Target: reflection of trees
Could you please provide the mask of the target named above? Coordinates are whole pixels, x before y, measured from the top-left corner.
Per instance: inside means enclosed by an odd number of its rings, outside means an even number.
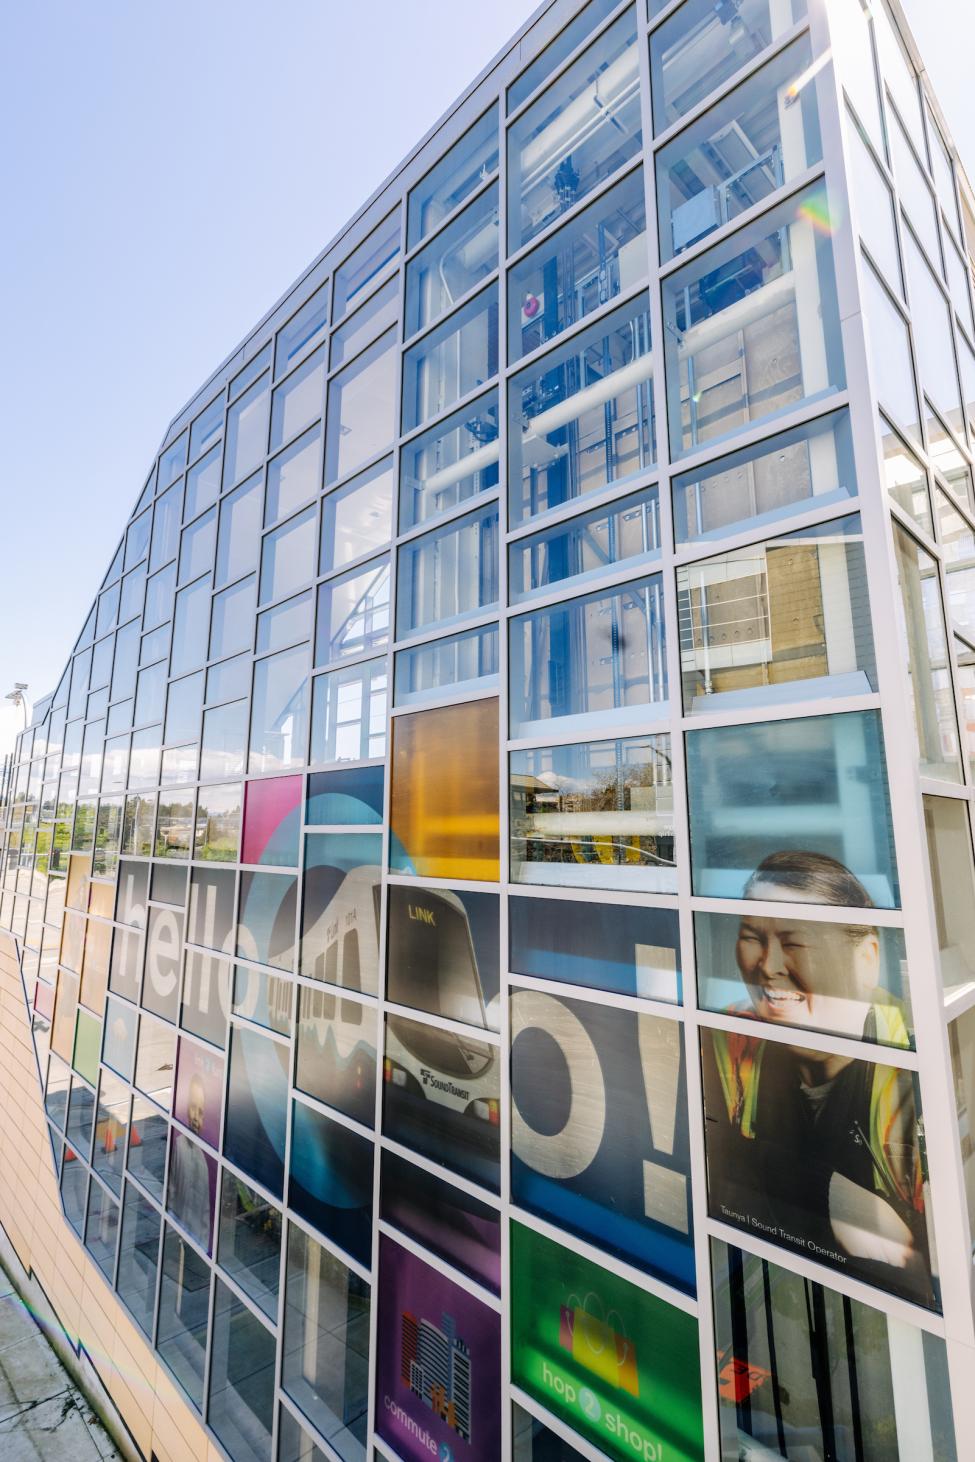
[[[671,825],[670,754],[652,745],[641,748],[648,756],[643,763],[627,761],[618,742],[602,765],[589,766],[584,777],[551,773],[514,779],[512,790],[512,832],[515,845],[529,861],[664,865],[673,865],[673,830]],[[593,825],[593,818],[605,819],[605,814],[618,814],[618,820]],[[578,828],[570,825],[578,817]]]

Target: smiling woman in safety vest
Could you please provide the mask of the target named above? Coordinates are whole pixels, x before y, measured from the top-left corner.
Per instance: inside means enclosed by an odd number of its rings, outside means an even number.
[[[741,1033],[706,1031],[702,1044],[711,1211],[860,1277],[927,1305],[934,1300],[928,1257],[921,1153],[912,1073],[887,1065]],[[902,1005],[879,985],[879,936],[866,924],[834,924],[798,919],[791,914],[782,918],[742,915],[735,957],[750,999],[728,1012],[777,1024],[826,1030],[900,1046],[910,1044]],[[843,865],[823,855],[799,851],[772,855],[750,877],[744,895],[756,900],[871,908],[868,892]]]

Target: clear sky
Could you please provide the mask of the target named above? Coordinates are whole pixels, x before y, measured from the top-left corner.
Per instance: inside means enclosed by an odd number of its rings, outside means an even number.
[[[35,696],[52,689],[106,568],[169,419],[535,8],[531,0],[276,0],[45,0],[6,6],[0,73],[1,181],[5,207],[0,242],[3,337],[0,394],[5,451],[0,488],[0,696],[21,679]],[[970,56],[975,20],[950,0],[906,0],[907,12],[956,141],[975,172],[975,113],[970,100]],[[0,711],[0,752],[7,749],[13,717]]]

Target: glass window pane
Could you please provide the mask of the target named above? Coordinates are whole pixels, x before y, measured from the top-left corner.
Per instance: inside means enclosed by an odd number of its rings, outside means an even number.
[[[236,862],[238,855],[241,809],[241,790],[238,782],[229,785],[201,787],[198,796],[194,858],[204,860],[227,862]]]
[[[207,628],[210,604],[211,580],[209,575],[177,593],[175,603],[170,670],[170,674],[177,675],[202,663],[207,657]]]
[[[867,261],[862,262],[863,304],[867,325],[866,337],[874,387],[879,402],[891,419],[917,441],[921,439],[920,423],[907,326]]]
[[[237,937],[235,953],[240,958],[292,972],[295,962],[297,875],[260,871],[241,872]]]
[[[648,271],[643,171],[639,168],[508,271],[508,355],[511,362],[544,344],[616,296],[644,280]]]
[[[637,565],[656,558],[660,551],[658,488],[653,487],[518,541],[509,546],[509,598],[515,602],[553,584],[602,576],[610,566]]]
[[[497,625],[487,625],[397,653],[395,657],[395,705],[401,705],[447,693],[463,694],[497,685],[499,669],[499,634]]]
[[[894,205],[890,190],[869,150],[855,121],[850,117],[847,128],[851,165],[851,191],[857,211],[860,235],[887,284],[902,298],[904,293],[897,240]],[[850,0],[851,8],[859,0]]]
[[[274,1411],[275,1337],[231,1291],[217,1280],[215,1295],[207,1422],[235,1462],[266,1462],[270,1455]]]
[[[189,520],[215,503],[220,491],[221,471],[221,452],[219,444],[189,470],[187,474],[184,517]]]
[[[394,331],[389,331],[329,382],[325,460],[325,482],[329,483],[347,475],[359,466],[389,447],[396,432],[396,409],[395,394],[398,366]]]
[[[788,409],[804,399],[816,399],[845,385],[832,253],[830,203],[821,183],[779,206],[671,276],[664,282],[664,326],[670,435],[675,457]]]
[[[362,304],[346,322],[332,334],[330,345],[330,369],[334,371],[344,362],[351,359],[382,333],[398,321],[400,288],[399,279],[395,277]]]
[[[318,593],[318,616],[315,655],[315,665],[327,664],[340,659],[377,650],[388,644],[389,631],[390,589],[389,560],[385,558],[320,585]]]
[[[386,1150],[381,1155],[380,1217],[419,1243],[433,1250],[496,1295],[500,1292],[501,1219],[497,1208],[396,1154]]]
[[[302,987],[299,992],[295,1079],[297,1089],[369,1127],[374,1126],[376,1068],[375,1031],[376,1015],[373,1007],[348,998],[340,998],[328,990]],[[349,1057],[339,1057],[337,1052],[350,1049]]]
[[[119,1205],[93,1180],[89,1188],[87,1219],[84,1245],[107,1280],[111,1283],[114,1273],[119,1221]]]
[[[137,1096],[133,1099],[130,1137],[127,1153],[127,1168],[157,1200],[161,1201],[165,1176],[168,1126],[166,1119],[151,1102]]]
[[[304,764],[307,744],[308,652],[306,647],[300,646],[259,661],[255,664],[248,771],[250,775],[262,775]]]
[[[292,1140],[288,1195],[289,1205],[303,1218],[365,1267],[371,1263],[374,1143],[348,1127],[340,1124],[296,1099],[292,1104]]]
[[[291,439],[322,414],[325,372],[325,355],[322,349],[297,369],[281,384],[276,387],[272,397],[270,447],[272,451]]]
[[[303,976],[374,995],[379,985],[379,895],[383,840],[380,832],[306,834],[304,860],[305,872],[302,915],[300,972]]]
[[[178,581],[183,582],[194,579],[211,568],[213,562],[216,531],[216,512],[212,510],[184,530],[181,542]]]
[[[384,219],[364,242],[360,244],[336,271],[334,279],[333,321],[337,321],[349,310],[353,308],[387,267],[399,255],[401,228],[400,212],[398,207]]]
[[[834,63],[838,77],[852,102],[859,120],[880,156],[885,158],[885,129],[881,115],[871,23],[871,14],[863,8],[859,0],[842,0],[842,6],[838,7],[831,25],[831,38]]]
[[[616,7],[615,0],[589,0],[567,25],[555,36],[507,89],[506,101],[509,114],[531,95],[537,88]]]
[[[224,486],[229,487],[248,475],[263,461],[267,451],[270,375],[265,375],[254,383],[231,407],[228,414],[223,475]]]
[[[314,596],[310,590],[304,594],[294,597],[259,615],[257,621],[257,653],[283,649],[300,642],[306,641],[311,638],[314,610]],[[250,665],[245,656],[241,674],[243,678],[239,688],[231,693],[245,695],[250,683]]]
[[[247,966],[237,965],[234,972],[232,1011],[236,1015],[268,1030],[289,1036],[293,1026],[293,1008],[295,1001],[295,986],[289,979]]]
[[[223,1147],[225,1157],[279,1198],[283,1191],[289,1057],[289,1047],[252,1030],[235,1024],[230,1031],[230,1065]]]
[[[262,544],[259,602],[264,603],[280,599],[301,587],[314,576],[317,545],[318,516],[316,507],[311,507],[264,537]]]
[[[509,901],[510,969],[520,974],[673,1003],[681,999],[680,942],[677,909],[621,906],[615,903],[584,903],[569,899],[511,897]]]
[[[215,582],[220,585],[235,581],[253,570],[257,564],[263,513],[263,484],[260,476],[256,476],[226,497],[221,504]]]
[[[271,364],[272,343],[268,341],[230,381],[229,392],[231,399],[235,398]]]
[[[185,432],[175,443],[165,449],[160,458],[157,490],[161,491],[170,485],[181,472],[185,464],[187,455],[187,436]]]
[[[889,496],[932,538],[933,532],[927,474],[919,460],[883,418],[879,416],[879,426],[883,455],[883,471]]]
[[[498,467],[500,453],[497,393],[496,389],[401,447],[400,532],[496,486],[499,480]]]
[[[900,592],[902,643],[906,643],[910,693],[913,704],[922,775],[958,782],[963,780],[952,684],[948,661],[948,646],[937,560],[929,554],[900,526],[893,525],[894,543]]]
[[[933,1310],[940,1308],[929,1248],[921,1143],[923,1130],[917,1076],[907,1070],[717,1030],[701,1033],[701,1047],[709,1212],[748,1232],[760,1229],[767,1241],[800,1255],[812,1248],[820,1263]],[[873,1115],[883,1109],[882,1123]]]
[[[410,193],[408,200],[408,247],[412,248],[434,229],[498,167],[498,108],[494,104],[485,114],[468,128],[457,142]]]
[[[495,502],[478,512],[452,523],[400,548],[397,569],[397,637],[405,637],[436,625],[446,625],[497,604],[499,561],[498,532],[499,509]]]
[[[167,1185],[167,1209],[208,1254],[213,1251],[213,1198],[216,1192],[216,1159],[184,1133],[174,1127],[170,1147],[170,1180]]]
[[[289,515],[317,492],[320,481],[320,451],[321,427],[314,427],[268,463],[264,521],[266,527]]]
[[[815,1030],[904,1049],[914,1048],[914,1036],[903,931],[870,925],[869,914],[839,922],[790,915],[782,918],[751,912],[744,904],[740,914],[694,913],[696,964],[700,1005],[705,1009],[756,1018],[770,1024]],[[816,904],[863,907],[864,889],[848,874],[826,859],[811,868],[803,893]],[[761,883],[756,883],[751,897],[764,897]]]
[[[386,545],[392,536],[394,479],[392,459],[387,459],[324,498],[322,504],[322,528],[319,573],[329,573]]]
[[[209,658],[218,659],[252,648],[254,605],[256,601],[256,577],[249,577],[214,597],[212,605]]]
[[[301,775],[249,782],[246,791],[242,862],[246,864],[265,864],[275,866],[298,867],[301,816],[300,811],[303,794]]]
[[[206,673],[206,699],[208,703],[217,703],[245,696],[249,692],[251,676],[251,660],[249,654],[243,654],[217,664],[210,666]]]
[[[187,950],[180,1018],[181,1027],[223,1049],[226,1043],[227,1019],[230,1006],[230,967],[227,961],[192,950]],[[232,939],[226,943],[232,948]]]
[[[689,0],[651,34],[650,58],[654,129],[658,135],[709,95],[805,14],[805,0],[790,0],[779,6],[767,0],[745,0],[732,7],[715,7],[711,0]]]
[[[923,796],[924,812],[940,958],[940,973],[945,994],[957,994],[975,987],[975,871],[973,867],[972,838],[968,810],[965,802],[947,798]]]
[[[496,183],[466,209],[426,247],[413,257],[407,267],[404,333],[407,338],[432,323],[454,307],[454,303],[498,268],[499,250],[498,230],[499,214],[498,188]]]
[[[385,1235],[380,1238],[377,1287],[377,1333],[390,1339],[378,1348],[375,1388],[382,1401],[375,1414],[376,1435],[387,1444],[383,1451],[399,1457],[452,1456],[469,1450],[486,1459],[510,1455],[501,1446],[501,1318],[497,1311],[482,1304],[466,1285],[457,1285],[438,1264],[432,1267]],[[417,1358],[407,1368],[400,1359],[404,1345]],[[413,1441],[417,1435],[430,1437],[429,1446]],[[394,1333],[404,1338],[393,1344]]]
[[[170,561],[175,556],[179,537],[179,526],[182,513],[183,499],[183,487],[177,484],[159,497],[155,504],[149,568],[153,572]],[[199,507],[187,512],[188,517],[194,517]]]
[[[968,331],[969,335],[975,337],[975,316],[973,316],[968,270],[961,255],[951,242],[946,239],[944,249],[947,278],[952,301],[963,328]],[[120,612],[120,618],[124,620],[125,614]]]
[[[198,1408],[202,1408],[211,1269],[176,1231],[167,1225],[164,1237],[157,1340],[158,1351],[190,1399]]]
[[[579,598],[509,621],[509,706],[511,737],[524,738],[546,734],[550,720],[570,716],[581,731],[595,725],[644,722],[652,715],[647,706],[666,702],[668,695],[661,578],[657,576],[608,591]]]
[[[686,738],[693,886],[698,895],[738,898],[762,886],[766,900],[802,900],[808,881],[826,866],[858,881],[866,895],[855,901],[894,909],[900,898],[889,805],[883,737],[878,711],[869,711],[690,731]]]
[[[161,1222],[158,1212],[139,1192],[132,1183],[126,1185],[119,1254],[117,1289],[119,1295],[145,1334],[151,1338],[154,1312]]]
[[[631,8],[601,35],[516,121],[508,132],[509,222],[509,251],[515,251],[640,151],[641,139],[636,16]]]
[[[816,80],[804,76],[811,63],[811,44],[807,35],[799,39],[688,127],[656,155],[661,259],[668,260],[747,209],[765,201],[772,193],[822,158]]]
[[[496,1045],[431,1024],[388,1014],[386,1018],[384,1063],[383,1132],[388,1137],[496,1193],[499,1188],[500,1161],[499,1152],[500,1050]],[[450,1099],[449,1090],[460,1079],[470,1094],[466,1107]],[[424,1082],[420,1073],[427,1069],[431,1076]]]
[[[450,408],[455,402],[492,378],[498,370],[498,285],[492,285],[435,328],[403,356],[402,430],[406,432]]]
[[[365,1462],[368,1409],[370,1286],[336,1257],[298,1227],[289,1225],[282,1373],[282,1388],[309,1418],[343,1462]]]
[[[674,477],[674,533],[679,541],[722,537],[747,526],[764,526],[812,504],[823,506],[858,494],[847,412],[836,412],[728,456],[711,465]]]
[[[908,142],[905,132],[896,116],[889,118],[888,135],[893,163],[893,169],[899,197],[930,260],[940,271],[941,259],[936,207],[929,183]]]
[[[480,1029],[500,1030],[500,960],[498,942],[498,895],[437,888],[427,889],[394,885],[390,889],[388,912],[387,1000]]]
[[[411,713],[397,718],[394,722],[390,825],[390,868],[422,877],[499,880],[499,817],[497,764],[498,702],[490,698],[457,706]]]
[[[696,713],[782,700],[869,694],[877,687],[860,515],[838,519],[678,569],[677,578],[683,688],[685,711]]]
[[[143,619],[143,629],[150,630],[169,618],[171,614],[176,581],[176,566],[175,562],[148,578]],[[72,699],[74,696],[74,680],[72,686]],[[73,713],[72,708],[69,704],[69,715]]]
[[[316,677],[313,683],[313,702],[311,752],[310,759],[313,764],[364,760],[385,756],[387,707],[387,664],[384,658]]]
[[[684,1081],[684,1057],[680,1026],[673,1020],[556,996],[547,992],[518,990],[511,996],[512,1201],[691,1294],[695,1287],[690,1205],[689,1123],[677,1100]],[[630,1093],[630,1108],[622,1122],[595,1124],[585,1153],[591,1161],[583,1166],[577,1143],[582,1090],[602,1110],[613,1100],[611,1093],[624,1088]],[[663,1142],[659,1137],[653,1111],[667,1096],[676,1117]],[[641,1170],[644,1182],[631,1187],[627,1175]],[[557,1069],[562,1077],[558,1088],[552,1080]]]
[[[328,283],[319,287],[278,332],[275,351],[275,373],[279,376],[297,362],[314,345],[325,330],[327,318]]]
[[[722,1455],[767,1451],[774,1455],[824,1457],[833,1449],[832,1437],[857,1438],[862,1457],[904,1457],[917,1448],[947,1462],[956,1462],[946,1351],[943,1340],[747,1252],[712,1239],[713,1296],[718,1364],[718,1397]],[[823,1373],[832,1378],[828,1403],[820,1386]],[[911,1374],[911,1404],[907,1406],[902,1376]]]
[[[910,232],[905,229],[904,242],[914,342],[922,389],[941,413],[956,430],[964,430],[957,372],[955,366],[949,309],[932,272],[922,257]]]
[[[202,781],[222,780],[243,774],[247,732],[247,702],[243,700],[204,712],[201,751],[200,776]]]
[[[188,742],[199,737],[205,673],[201,671],[170,684],[168,693],[164,737],[165,742]]]
[[[516,522],[562,505],[582,495],[647,470],[655,458],[653,367],[647,297],[643,295],[589,328],[513,379],[509,391],[508,465],[510,515]]]
[[[198,456],[222,431],[224,418],[224,392],[222,392],[202,411],[192,424],[190,431],[190,447],[189,451],[190,461],[195,460]]]
[[[514,882],[676,892],[676,879],[669,735],[552,747],[511,753],[509,786],[511,875]]]

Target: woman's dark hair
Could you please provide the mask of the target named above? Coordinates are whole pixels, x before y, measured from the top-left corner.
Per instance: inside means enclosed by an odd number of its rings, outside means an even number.
[[[744,898],[754,897],[755,886],[762,884],[772,884],[781,888],[801,891],[818,904],[873,908],[873,902],[863,885],[843,864],[827,855],[800,850],[776,852],[764,859],[747,881],[744,891]]]

